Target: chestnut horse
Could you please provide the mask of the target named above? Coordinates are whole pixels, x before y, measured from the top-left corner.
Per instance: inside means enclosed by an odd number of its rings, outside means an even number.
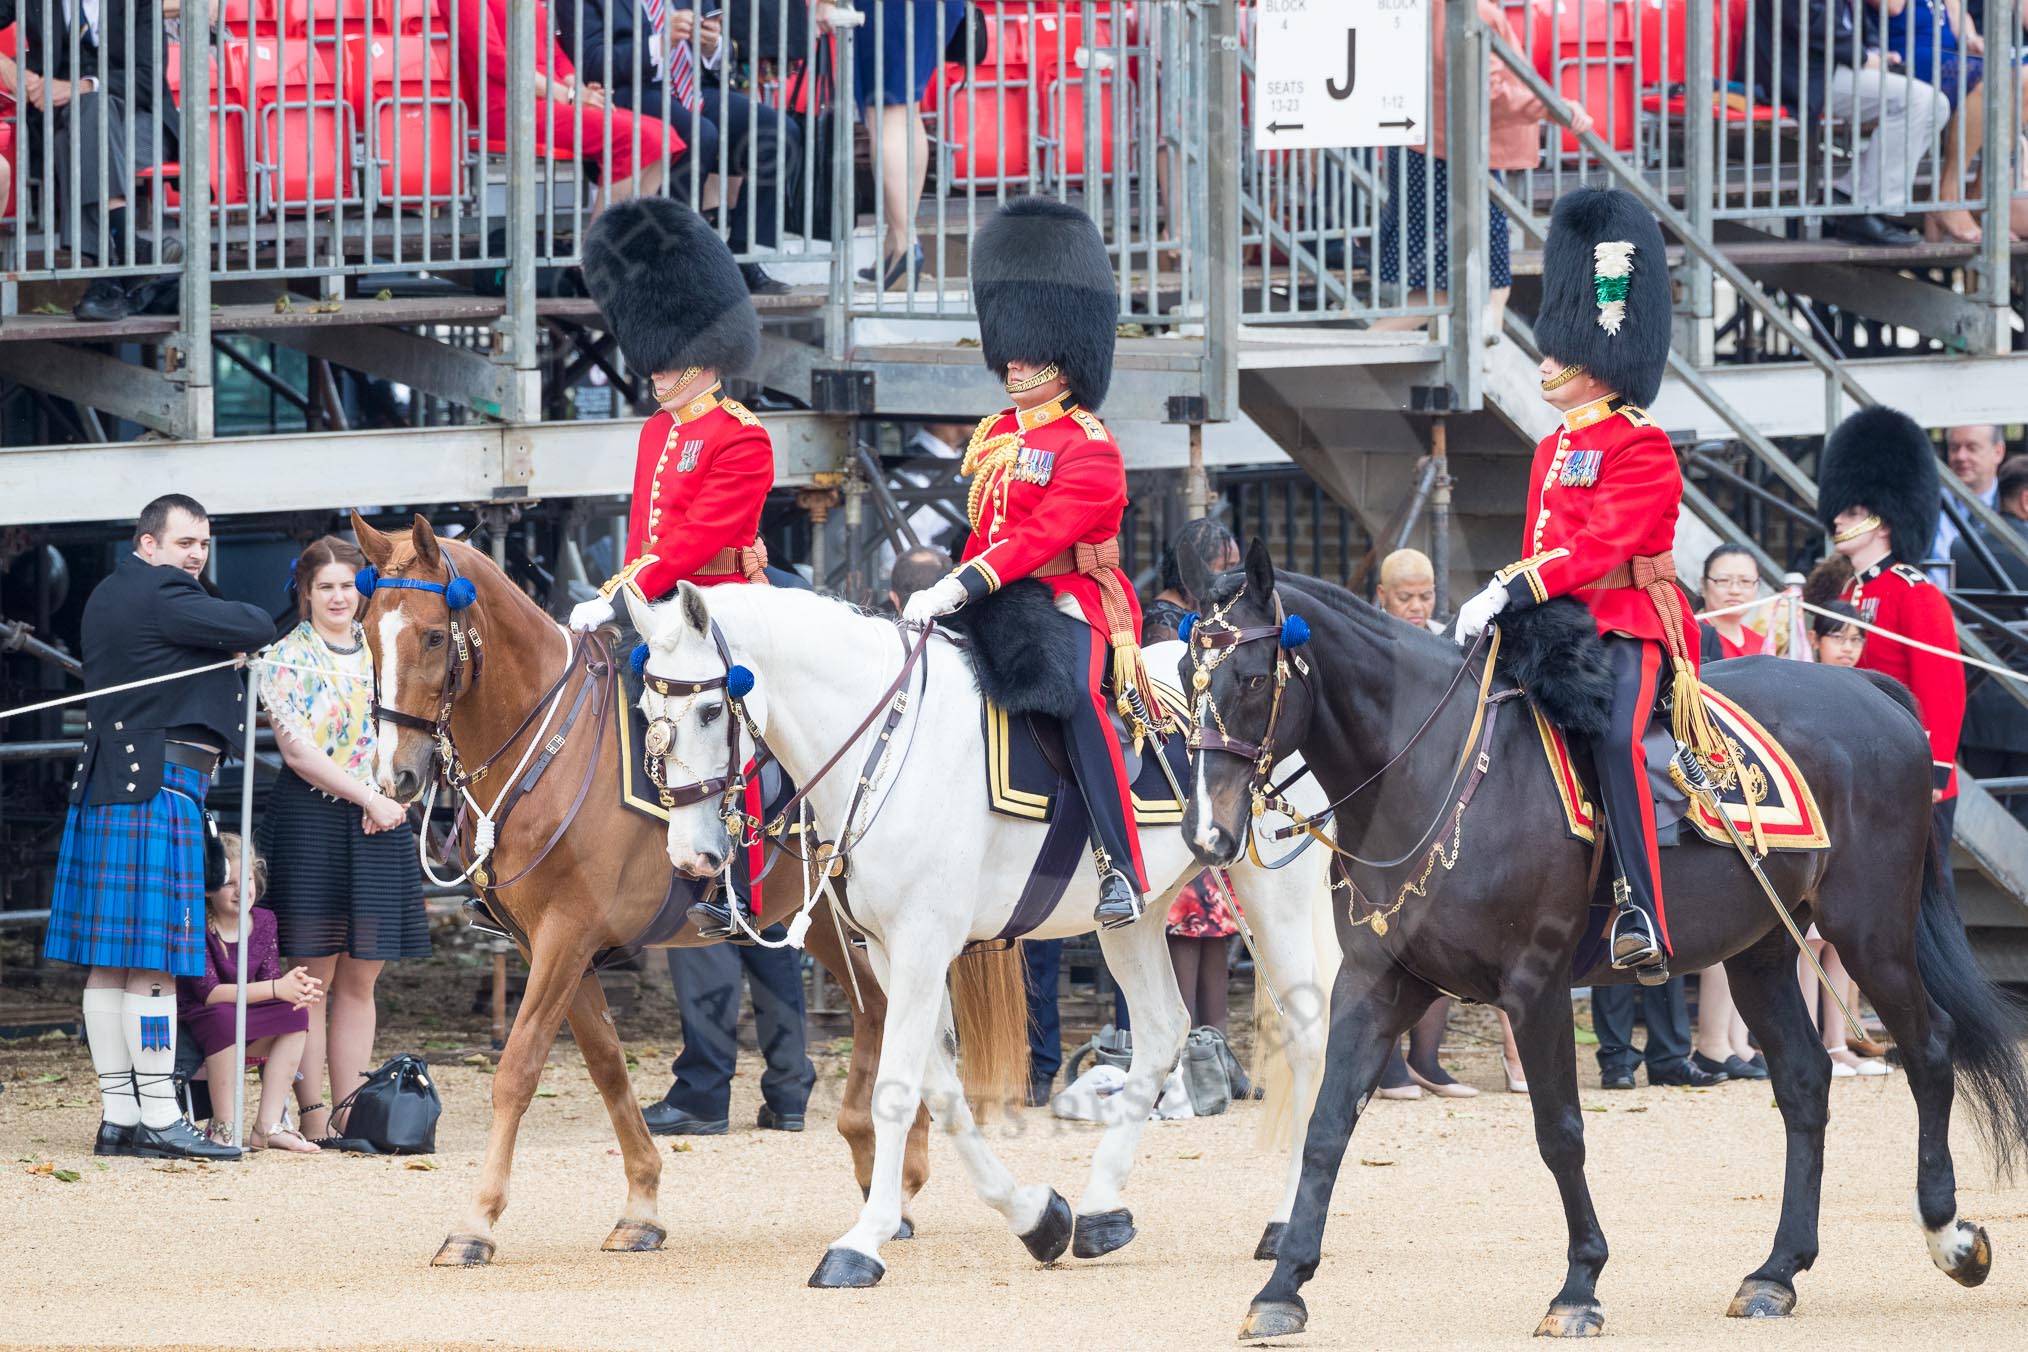
[[[670,881],[662,824],[622,807],[618,745],[594,709],[602,693],[611,699],[606,718],[625,717],[622,694],[594,689],[538,781],[507,816],[485,867],[503,886],[493,897],[519,934],[530,977],[493,1081],[494,1115],[477,1192],[467,1216],[431,1260],[438,1265],[484,1264],[495,1254],[492,1228],[504,1209],[516,1134],[565,1017],[612,1121],[624,1161],[628,1193],[618,1222],[602,1246],[615,1251],[657,1250],[667,1235],[656,1215],[661,1160],[645,1123],[598,976],[587,969],[595,952],[634,941],[655,916]],[[353,529],[379,580],[361,615],[377,681],[380,789],[404,804],[416,802],[443,768],[431,726],[446,708],[448,741],[464,768],[495,767],[468,787],[481,810],[489,810],[513,780],[532,739],[554,738],[584,683],[605,678],[589,671],[571,637],[482,552],[438,537],[420,514],[407,535],[381,533],[354,513]],[[872,1089],[887,1005],[863,955],[843,944],[828,917],[820,915],[809,936],[811,951],[847,990],[857,989],[851,1066],[836,1125],[851,1147],[862,1193],[873,1181]],[[908,1135],[905,1188],[911,1198],[927,1179],[926,1117],[919,1114]],[[965,965],[957,977],[992,987],[986,999],[1004,999],[1005,963]],[[764,889],[771,919],[800,901],[792,884]],[[670,946],[700,943],[687,927]],[[550,732],[542,727],[548,701],[557,707]]]

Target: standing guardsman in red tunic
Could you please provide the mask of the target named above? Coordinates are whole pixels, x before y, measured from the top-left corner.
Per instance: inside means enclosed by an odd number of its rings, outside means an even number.
[[[615,619],[615,595],[623,586],[647,603],[663,600],[683,581],[705,586],[765,580],[766,551],[758,533],[765,500],[775,480],[771,439],[756,415],[722,393],[721,378],[750,366],[759,351],[759,322],[735,260],[722,239],[695,211],[664,198],[642,197],[616,204],[603,212],[584,238],[582,273],[631,369],[650,373],[660,410],[647,420],[639,437],[624,567],[571,612],[570,628],[587,632]],[[729,909],[702,903],[706,933],[732,929]]]
[[[1496,615],[1569,594],[1592,611],[1615,676],[1608,734],[1593,751],[1617,874],[1610,963],[1652,986],[1667,979],[1669,946],[1652,803],[1642,739],[1661,695],[1672,692],[1678,739],[1708,748],[1696,678],[1698,639],[1694,610],[1676,580],[1672,551],[1684,481],[1671,445],[1642,408],[1657,394],[1670,343],[1671,296],[1663,238],[1652,216],[1633,196],[1616,190],[1578,189],[1557,200],[1545,251],[1542,308],[1534,333],[1545,358],[1541,367],[1543,398],[1563,413],[1562,423],[1535,449],[1524,529],[1525,558],[1500,570],[1489,585],[1460,608],[1456,636],[1461,644],[1483,632]]]
[[[976,233],[971,250],[971,276],[986,363],[1002,380],[1015,406],[980,422],[962,467],[972,480],[967,509],[972,528],[956,570],[908,600],[904,618],[921,624],[1022,578],[1038,577],[1056,594],[1058,608],[1090,625],[1082,672],[1088,694],[1066,728],[1069,759],[1090,815],[1101,897],[1094,917],[1103,927],[1120,927],[1140,918],[1146,885],[1124,762],[1109,714],[1117,706],[1131,727],[1154,703],[1139,656],[1139,601],[1119,564],[1117,537],[1128,498],[1122,453],[1095,413],[1109,386],[1119,308],[1113,265],[1097,226],[1086,213],[1051,200],[1028,196],[1009,203]]]
[[[1949,600],[1919,567],[1936,533],[1942,494],[1935,448],[1925,432],[1907,414],[1879,406],[1851,414],[1827,439],[1819,474],[1818,512],[1836,550],[1856,571],[1841,598],[1853,606],[1864,621],[1887,632],[1869,634],[1857,666],[1893,676],[1912,692],[1932,750],[1932,800],[1936,828],[1946,849],[1952,836],[1957,795],[1955,760],[1967,700],[1964,668],[1954,657],[1960,650]],[[1943,651],[1931,652],[1898,639],[1902,637]]]

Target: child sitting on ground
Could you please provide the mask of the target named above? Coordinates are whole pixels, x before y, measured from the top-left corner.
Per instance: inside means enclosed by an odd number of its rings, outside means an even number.
[[[254,1150],[272,1148],[293,1153],[316,1153],[319,1148],[280,1122],[308,1039],[308,1006],[324,998],[320,982],[301,967],[282,973],[275,916],[267,908],[254,906],[266,867],[259,855],[252,855],[252,889],[240,886],[241,837],[222,834],[227,869],[222,886],[207,893],[207,962],[203,977],[178,979],[179,1018],[205,1057],[205,1072],[213,1099],[212,1135],[217,1139],[231,1110],[238,972],[238,929],[242,906],[248,907],[248,963],[252,975],[247,990],[246,1031],[248,1058],[265,1057],[254,1127],[246,1142]]]

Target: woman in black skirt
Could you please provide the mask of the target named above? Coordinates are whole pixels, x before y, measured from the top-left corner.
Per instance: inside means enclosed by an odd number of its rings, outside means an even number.
[[[323,1092],[328,1069],[332,1101],[341,1101],[371,1070],[377,1017],[375,983],[386,960],[428,956],[430,945],[414,836],[404,810],[375,787],[370,657],[358,619],[363,604],[353,582],[365,559],[354,545],[328,535],[312,543],[299,558],[292,576],[300,623],[269,651],[277,666],[264,667],[260,693],[285,765],[275,784],[259,831],[259,846],[270,862],[269,904],[276,914],[285,967],[302,966],[323,983],[328,999],[312,1010],[309,1039],[296,1088],[305,1136],[345,1147],[343,1114],[333,1121]]]

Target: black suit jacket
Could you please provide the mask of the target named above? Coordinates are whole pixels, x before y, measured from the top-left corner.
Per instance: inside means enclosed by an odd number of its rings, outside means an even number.
[[[1970,691],[1960,742],[1962,746],[1993,750],[2028,752],[2028,709],[2000,686],[2000,682],[1989,674],[1967,671],[1975,683]],[[1992,536],[1983,523],[1973,521],[1970,528],[1985,538],[1991,552],[2009,576],[2007,583],[1997,582],[1962,537],[1953,542],[1952,555],[1958,585],[1969,590],[1996,590],[2003,587],[2028,588],[2028,561],[2023,561]],[[2007,518],[2015,530],[2028,539],[2028,521]]]
[[[177,568],[151,565],[129,551],[88,597],[82,619],[81,643],[84,681],[90,690],[199,667],[267,644],[277,636],[274,623],[260,606],[215,597],[193,576]],[[96,805],[145,802],[161,788],[165,730],[186,725],[207,729],[214,744],[229,751],[242,746],[247,716],[244,675],[230,668],[89,700],[85,744],[70,789],[70,801]]]
[[[1759,98],[1784,105],[1797,114],[1806,128],[1813,128],[1827,111],[1825,46],[1831,37],[1830,66],[1857,67],[1867,52],[1882,47],[1880,12],[1870,0],[1753,0],[1755,13],[1752,43],[1741,46],[1732,78],[1754,89]],[[1857,24],[1856,53],[1853,26]]]
[[[48,79],[78,80],[94,76],[103,92],[120,97],[132,107],[136,120],[154,118],[160,127],[158,145],[164,162],[173,161],[178,154],[180,117],[164,68],[157,63],[159,11],[157,0],[131,0],[132,26],[128,22],[129,0],[101,0],[96,46],[80,35],[74,62],[65,0],[48,0],[49,31],[44,30],[44,0],[0,0],[0,27],[13,16],[6,11],[19,10],[20,65]],[[30,108],[26,119],[31,127],[39,125],[40,113]]]

